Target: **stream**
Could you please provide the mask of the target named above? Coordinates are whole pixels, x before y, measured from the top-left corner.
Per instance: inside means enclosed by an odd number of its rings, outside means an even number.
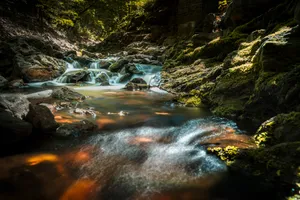
[[[234,122],[226,119],[215,117],[205,108],[190,108],[177,105],[172,102],[172,96],[156,87],[152,87],[150,91],[123,91],[124,84],[119,83],[120,74],[113,74],[106,70],[101,68],[96,64],[90,64],[90,73],[85,85],[81,86],[68,84],[66,74],[81,70],[74,64],[70,64],[67,71],[58,79],[44,83],[35,83],[24,89],[25,93],[46,85],[54,86],[69,85],[78,92],[89,97],[80,106],[91,108],[96,115],[84,115],[76,113],[72,113],[65,109],[54,112],[56,120],[61,123],[72,123],[86,118],[98,125],[98,130],[82,138],[75,138],[64,140],[50,140],[33,152],[8,157],[0,158],[0,199],[50,200],[54,199],[69,200],[101,199],[106,200],[186,200],[201,199],[205,200],[214,199],[252,199],[259,193],[263,193],[259,185],[252,184],[251,180],[244,180],[241,175],[232,175],[224,163],[217,157],[206,152],[207,145],[227,145],[238,143],[246,147],[251,146],[248,136],[243,135],[244,131],[240,130]],[[137,69],[144,73],[138,75],[134,75],[130,78],[143,78],[150,86],[159,86],[161,66],[137,65]],[[98,86],[95,81],[100,74],[104,74],[109,77],[109,86]]]

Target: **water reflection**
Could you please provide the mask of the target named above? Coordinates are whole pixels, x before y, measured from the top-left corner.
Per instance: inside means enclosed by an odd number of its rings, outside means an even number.
[[[122,199],[135,200],[153,199],[158,200],[186,200],[201,199],[206,200],[213,199],[211,191],[222,179],[227,172],[226,166],[216,157],[207,153],[203,144],[218,145],[229,138],[237,143],[244,141],[245,148],[250,147],[251,140],[245,136],[240,136],[241,132],[236,125],[231,121],[219,118],[209,117],[210,113],[202,109],[175,107],[170,103],[165,103],[170,100],[170,96],[152,92],[130,92],[105,90],[101,91],[91,91],[84,89],[79,91],[93,97],[84,102],[82,107],[93,107],[97,113],[96,117],[71,113],[66,109],[54,111],[56,121],[60,123],[72,123],[87,118],[98,124],[98,134],[92,135],[84,139],[80,139],[77,145],[54,152],[55,143],[51,149],[41,153],[20,155],[0,159],[0,199],[16,200],[20,199],[29,200],[51,200],[55,199],[64,200],[100,200],[118,200]],[[66,141],[72,144],[74,140]]]

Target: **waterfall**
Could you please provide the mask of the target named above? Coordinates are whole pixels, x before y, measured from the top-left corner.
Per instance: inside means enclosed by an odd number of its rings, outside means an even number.
[[[99,61],[95,62],[90,63],[89,69],[90,68],[91,69],[100,69]]]

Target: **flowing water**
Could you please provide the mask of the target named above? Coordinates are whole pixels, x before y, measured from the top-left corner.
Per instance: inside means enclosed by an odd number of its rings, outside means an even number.
[[[171,100],[172,96],[156,88],[150,91],[136,91],[132,92],[121,90],[119,83],[112,86],[103,87],[95,86],[73,87],[79,92],[90,97],[86,101],[78,105],[78,108],[87,108],[93,111],[94,115],[79,114],[63,108],[54,112],[57,121],[63,123],[70,123],[85,119],[91,120],[98,125],[98,130],[83,137],[75,137],[61,141],[50,141],[34,153],[14,156],[0,159],[0,199],[35,199],[84,200],[88,199],[115,200],[138,200],[149,199],[153,200],[232,199],[250,199],[251,189],[244,191],[226,192],[229,183],[223,181],[228,179],[228,169],[222,161],[213,155],[207,154],[206,145],[218,145],[220,137],[229,134],[231,139],[236,136],[241,136],[236,140],[246,146],[251,146],[247,137],[240,134],[244,133],[232,121],[211,116],[210,112],[203,108],[188,108],[175,105]],[[159,79],[159,67],[137,65],[139,69],[144,71],[144,77],[150,77],[149,81],[155,78]],[[93,63],[93,70],[98,69],[97,65]],[[69,70],[77,69],[72,65]]]

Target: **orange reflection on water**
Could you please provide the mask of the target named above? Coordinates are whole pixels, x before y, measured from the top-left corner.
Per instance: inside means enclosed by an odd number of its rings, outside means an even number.
[[[39,154],[41,155],[37,155],[30,157],[27,159],[27,163],[31,166],[33,166],[41,163],[42,162],[46,162],[44,161],[51,162],[58,162],[59,158],[56,155],[52,154]]]
[[[156,115],[169,116],[172,114],[165,112],[155,112]]]
[[[106,126],[106,125],[115,124],[116,122],[116,121],[109,118],[100,118],[102,119],[98,119],[97,122],[98,128],[100,128],[100,129]]]
[[[68,117],[57,115],[56,117],[55,115],[55,120],[57,123],[64,124],[70,124],[75,122],[79,122],[80,120],[69,117]]]
[[[83,180],[79,180],[77,181],[68,188],[65,193],[61,196],[59,200],[85,200],[90,199],[93,193],[96,189],[96,182],[92,180],[85,179]]]
[[[155,140],[151,138],[145,137],[135,137],[129,140],[129,144],[135,144],[133,145],[144,143],[150,143],[155,142]]]

